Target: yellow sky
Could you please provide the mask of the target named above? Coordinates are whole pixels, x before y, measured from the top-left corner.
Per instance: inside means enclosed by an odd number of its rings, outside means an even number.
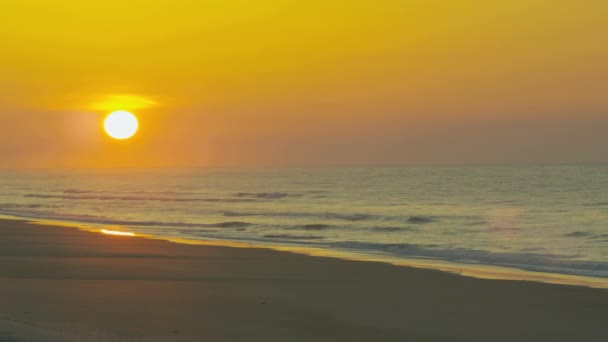
[[[608,45],[604,36],[608,29],[608,2],[603,0],[567,1],[512,0],[508,1],[466,0],[367,0],[147,1],[3,0],[0,6],[0,134],[0,167],[68,167],[338,164],[606,161],[604,136],[608,125]],[[141,132],[129,142],[111,141],[100,132],[102,118],[111,110],[130,109],[140,117]]]

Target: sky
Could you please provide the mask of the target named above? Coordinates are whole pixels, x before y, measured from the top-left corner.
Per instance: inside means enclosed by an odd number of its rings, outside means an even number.
[[[608,162],[608,43],[608,1],[602,0],[306,0],[205,1],[143,0],[2,0],[0,8],[0,168],[80,168],[365,165],[501,163],[553,163]],[[130,110],[140,119],[140,130],[134,138],[124,141],[112,140],[102,130],[103,117],[115,110]]]

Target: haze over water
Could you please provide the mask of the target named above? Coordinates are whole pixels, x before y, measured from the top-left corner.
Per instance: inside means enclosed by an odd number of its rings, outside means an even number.
[[[411,257],[505,266],[556,273],[608,277],[608,165],[516,166],[290,168],[158,170],[152,171],[0,171],[0,214],[29,218],[76,222],[98,227],[117,226],[125,230],[162,236],[195,239],[216,239],[318,247],[364,253],[381,253],[396,257]]]

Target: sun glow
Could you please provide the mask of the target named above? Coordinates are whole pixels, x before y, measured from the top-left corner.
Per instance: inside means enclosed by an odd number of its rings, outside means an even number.
[[[158,106],[160,104],[153,99],[145,96],[122,94],[115,94],[113,95],[108,95],[99,100],[91,105],[91,110],[103,111],[107,111],[114,110],[118,108],[125,110],[131,110],[144,109]]]
[[[104,128],[106,133],[112,138],[121,140],[130,138],[137,132],[138,128],[138,121],[136,117],[131,113],[126,111],[116,111],[109,114],[106,118],[104,122]]]

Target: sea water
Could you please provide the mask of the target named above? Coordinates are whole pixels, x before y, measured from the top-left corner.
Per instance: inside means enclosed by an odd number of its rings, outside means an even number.
[[[78,170],[67,171],[29,170],[0,171],[0,214],[24,218],[67,221],[97,227],[118,227],[124,230],[166,237],[207,240],[214,239],[278,245],[314,247],[365,254],[378,253],[396,258],[424,258],[462,263],[504,266],[536,271],[608,278],[608,165],[518,165],[514,166],[406,167],[353,167],[155,170],[104,171]]]

